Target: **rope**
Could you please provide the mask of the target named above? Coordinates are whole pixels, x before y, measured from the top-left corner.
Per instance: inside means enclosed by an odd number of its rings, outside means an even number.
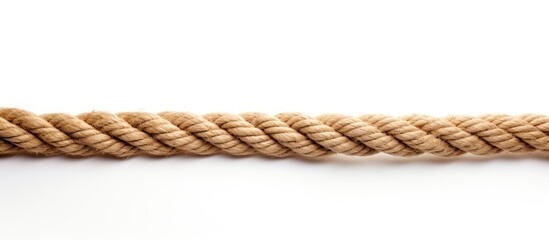
[[[398,156],[413,156],[426,153],[447,157],[468,153],[479,155],[489,155],[504,151],[510,152],[549,151],[549,117],[542,115],[484,115],[479,117],[457,116],[439,118],[423,115],[396,117],[381,115],[366,115],[359,117],[340,115],[323,115],[315,118],[298,113],[283,113],[273,116],[257,113],[232,114],[214,113],[201,116],[180,112],[164,112],[157,114],[142,112],[130,112],[114,114],[103,112],[90,112],[74,116],[60,113],[37,115],[20,109],[4,108],[0,110],[0,154],[12,154],[24,152],[42,155],[54,155],[87,156],[103,154],[119,157],[126,157],[142,153],[163,156],[186,153],[200,155],[210,155],[223,152],[233,155],[247,155],[258,153],[274,157],[285,157],[296,154],[314,158],[337,153],[349,155],[364,156],[381,152]]]

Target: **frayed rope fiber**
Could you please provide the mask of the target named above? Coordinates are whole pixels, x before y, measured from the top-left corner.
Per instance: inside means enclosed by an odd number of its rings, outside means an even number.
[[[365,156],[381,152],[398,156],[413,156],[426,153],[447,157],[468,153],[479,155],[489,155],[504,151],[510,152],[549,151],[549,116],[531,114],[514,116],[498,114],[484,115],[479,117],[455,116],[440,118],[423,115],[412,115],[401,117],[382,115],[366,115],[358,117],[330,114],[312,117],[297,113],[283,113],[273,116],[257,113],[232,114],[214,113],[201,116],[182,112],[164,112],[157,114],[142,112],[129,112],[114,114],[103,112],[88,112],[76,116],[60,113],[37,115],[23,110],[11,108],[0,108],[0,154],[14,154],[23,152],[41,155],[51,155],[88,156],[101,154],[119,157],[126,157],[138,154],[145,154],[165,156],[179,154],[210,155],[223,152],[233,155],[247,155],[258,153],[274,157],[286,157],[294,154],[315,158],[337,153],[346,155]]]

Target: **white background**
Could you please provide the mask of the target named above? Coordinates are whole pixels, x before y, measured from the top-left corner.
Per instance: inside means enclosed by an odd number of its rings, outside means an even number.
[[[549,45],[549,6],[546,1],[218,1],[110,1],[0,1],[0,106],[23,108],[36,113],[63,112],[75,114],[91,110],[118,111],[187,111],[196,113],[260,111],[271,114],[296,110],[311,115],[326,113],[362,114],[379,113],[396,115],[420,113],[433,115],[499,113],[548,113]],[[0,239],[408,239],[548,239],[547,220],[549,211],[549,157],[545,154],[517,155],[504,154],[486,158],[465,156],[447,160],[427,155],[405,160],[380,154],[362,159],[339,156],[315,163],[296,159],[273,160],[259,157],[235,158],[216,156],[198,158],[176,156],[163,159],[139,157],[124,161],[100,158],[77,160],[60,157],[40,158],[17,156],[0,158]]]

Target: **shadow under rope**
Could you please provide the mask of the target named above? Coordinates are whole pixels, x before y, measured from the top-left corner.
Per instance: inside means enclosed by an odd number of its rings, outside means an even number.
[[[444,164],[460,162],[467,163],[484,163],[492,161],[508,161],[537,160],[549,163],[549,152],[536,151],[527,153],[516,153],[504,152],[492,155],[484,156],[480,156],[467,153],[459,156],[449,157],[441,157],[429,154],[423,154],[418,156],[408,157],[404,157],[394,156],[383,153],[360,157],[356,156],[340,155],[335,155],[319,158],[309,158],[302,156],[296,155],[285,158],[275,158],[259,154],[255,154],[246,156],[235,156],[223,153],[205,156],[182,153],[170,156],[158,156],[142,154],[124,158],[114,157],[110,155],[98,155],[82,157],[59,155],[46,156],[37,154],[33,154],[24,152],[0,155],[0,161],[5,160],[40,161],[45,161],[53,159],[68,161],[100,161],[113,162],[130,161],[136,158],[149,161],[177,160],[186,161],[196,161],[214,158],[221,158],[232,161],[258,160],[267,162],[290,161],[297,161],[308,164],[327,164],[350,165],[386,164],[393,165],[428,164]]]

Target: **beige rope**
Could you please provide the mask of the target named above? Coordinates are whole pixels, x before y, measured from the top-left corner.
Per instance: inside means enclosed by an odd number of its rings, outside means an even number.
[[[258,153],[274,157],[285,157],[296,154],[314,158],[337,153],[349,155],[364,156],[381,152],[398,156],[411,156],[427,153],[446,157],[459,155],[467,152],[478,155],[491,155],[502,151],[515,152],[526,152],[534,150],[549,151],[549,117],[531,114],[518,116],[498,115],[484,115],[479,117],[453,116],[442,118],[420,115],[397,117],[382,115],[366,115],[359,117],[340,115],[323,115],[315,118],[297,113],[283,113],[273,116],[257,113],[246,113],[239,115],[217,113],[201,116],[179,112],[165,112],[157,114],[142,112],[132,112],[113,114],[105,112],[91,112],[74,116],[58,113],[39,116],[21,109],[3,108],[0,112],[0,154],[9,154],[25,152],[43,155],[64,154],[74,156],[87,156],[101,154],[124,157],[142,153],[162,156],[186,153],[201,155],[210,155],[223,152],[233,155],[247,155]]]

